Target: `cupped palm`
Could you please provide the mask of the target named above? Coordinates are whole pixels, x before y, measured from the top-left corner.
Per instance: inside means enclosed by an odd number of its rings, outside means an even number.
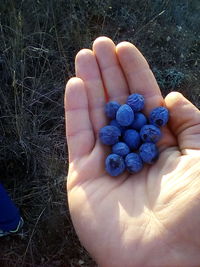
[[[70,212],[75,229],[82,243],[91,254],[100,266],[198,266],[200,262],[200,226],[200,149],[200,112],[187,100],[180,93],[172,93],[163,99],[154,77],[146,61],[139,51],[131,43],[123,42],[116,47],[110,39],[102,37],[94,41],[93,50],[84,49],[79,52],[76,58],[76,77],[69,80],[66,89],[65,105],[66,109],[66,128],[69,153],[69,169],[67,187]],[[118,177],[111,177],[106,174],[104,164],[106,156],[109,152],[109,148],[99,143],[98,130],[107,123],[104,113],[104,105],[107,100],[116,100],[124,104],[127,95],[134,92],[141,93],[145,96],[146,104],[144,112],[148,115],[152,108],[161,105],[166,105],[170,112],[170,118],[169,125],[163,129],[163,137],[159,143],[160,157],[154,165],[145,166],[143,170],[137,174],[125,173]]]

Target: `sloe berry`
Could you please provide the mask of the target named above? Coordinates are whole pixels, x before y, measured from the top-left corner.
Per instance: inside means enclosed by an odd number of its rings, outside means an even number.
[[[125,162],[127,170],[132,173],[136,173],[140,171],[143,167],[143,163],[142,160],[138,154],[134,153],[131,153],[127,155],[125,159]]]
[[[127,155],[129,152],[130,154],[130,150],[126,143],[122,142],[120,142],[116,143],[114,146],[113,144],[112,151],[114,154],[117,154],[123,157]]]
[[[117,176],[123,173],[125,169],[125,165],[123,157],[120,156],[116,154],[111,154],[106,158],[105,163],[105,168],[107,172],[108,173],[112,176]]]
[[[132,121],[133,123],[134,117],[134,113],[132,109],[129,105],[125,104],[123,105],[121,105],[116,114],[116,119],[118,123],[122,126],[127,126],[131,125]]]
[[[140,112],[136,112],[135,114],[133,123],[131,124],[131,128],[135,129],[136,130],[140,130],[142,127],[143,126],[146,124],[147,124],[147,120],[146,116],[142,113]]]
[[[141,142],[140,136],[138,132],[136,130],[132,129],[127,129],[129,130],[126,130],[123,136],[123,138],[124,142],[128,145],[130,149],[136,150],[139,146]]]
[[[119,130],[120,129],[114,126],[108,125],[100,129],[99,136],[100,139],[103,144],[108,145],[113,145],[119,141],[119,137],[121,136],[121,131]]]
[[[158,107],[152,110],[150,114],[150,123],[156,126],[160,127],[166,125],[168,121],[169,117],[169,112],[167,108],[160,106],[162,107]]]
[[[147,124],[149,125],[145,125],[141,128],[140,133],[141,139],[145,142],[151,142],[155,143],[159,141],[161,137],[161,132],[159,128],[153,125]]]
[[[144,162],[150,164],[154,163],[154,162],[158,157],[158,150],[155,144],[153,143],[144,143],[140,146],[139,150],[139,154],[143,161]]]
[[[133,93],[135,94],[131,94],[127,99],[127,103],[133,110],[133,111],[137,112],[142,110],[144,106],[144,98],[141,94]]]
[[[117,110],[119,109],[120,105],[118,102],[114,101],[112,101],[108,102],[105,106],[105,112],[107,117],[113,119],[115,119]]]

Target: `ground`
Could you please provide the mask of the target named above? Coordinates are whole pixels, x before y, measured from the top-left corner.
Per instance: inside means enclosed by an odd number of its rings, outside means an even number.
[[[164,96],[171,90],[180,91],[192,101],[196,106],[200,107],[199,68],[199,56],[200,40],[199,31],[200,25],[199,12],[200,6],[198,0],[189,0],[185,1],[177,0],[136,0],[132,1],[126,0],[122,3],[118,0],[36,0],[3,0],[0,4],[0,149],[0,179],[20,209],[25,221],[24,230],[16,236],[2,238],[0,244],[0,266],[83,266],[88,267],[96,265],[79,242],[72,225],[66,201],[65,182],[67,174],[67,145],[65,140],[63,98],[65,84],[68,79],[74,75],[74,57],[81,48],[90,48],[94,39],[101,35],[109,36],[116,43],[124,40],[133,42],[142,52],[147,59],[155,74]]]

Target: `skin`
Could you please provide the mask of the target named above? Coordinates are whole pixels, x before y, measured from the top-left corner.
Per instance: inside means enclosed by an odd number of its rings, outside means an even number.
[[[109,38],[99,37],[94,41],[92,49],[82,49],[75,58],[76,75],[67,82],[65,98],[66,122],[66,129],[69,154],[69,169],[67,182],[68,198],[69,207],[74,227],[83,245],[100,266],[108,267],[151,266],[200,266],[200,134],[200,111],[178,92],[172,92],[163,99],[159,88],[146,60],[135,46],[128,42],[121,42],[116,46]],[[143,95],[146,102],[144,111],[147,116],[153,108],[163,105],[169,109],[170,117],[168,125],[162,129],[163,137],[159,143],[160,156],[157,162],[151,166],[146,166],[140,173],[132,175],[125,173],[115,179],[106,174],[104,166],[104,159],[111,149],[99,143],[98,132],[101,127],[107,124],[104,112],[104,106],[107,100],[116,100],[123,104],[130,93],[139,93]]]

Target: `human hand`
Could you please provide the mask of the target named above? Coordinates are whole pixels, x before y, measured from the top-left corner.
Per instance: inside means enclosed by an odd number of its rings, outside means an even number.
[[[76,77],[70,79],[67,84],[65,98],[66,120],[66,128],[69,156],[69,169],[67,182],[68,198],[69,207],[73,223],[81,242],[100,266],[126,266],[200,266],[200,151],[200,111],[179,93],[170,93],[164,100],[155,79],[145,59],[135,46],[127,42],[123,42],[115,46],[111,40],[105,37],[101,37],[95,40],[92,50],[84,49],[79,52],[76,57]],[[151,109],[164,104],[169,109],[170,115],[168,126],[163,128],[163,137],[159,143],[160,157],[154,165],[144,167],[142,171],[135,175],[126,173],[118,177],[111,177],[105,172],[104,161],[110,149],[99,143],[98,132],[101,127],[107,124],[104,112],[104,106],[107,99],[114,100],[124,103],[128,95],[135,92],[143,95],[146,101],[144,113],[148,114]]]

